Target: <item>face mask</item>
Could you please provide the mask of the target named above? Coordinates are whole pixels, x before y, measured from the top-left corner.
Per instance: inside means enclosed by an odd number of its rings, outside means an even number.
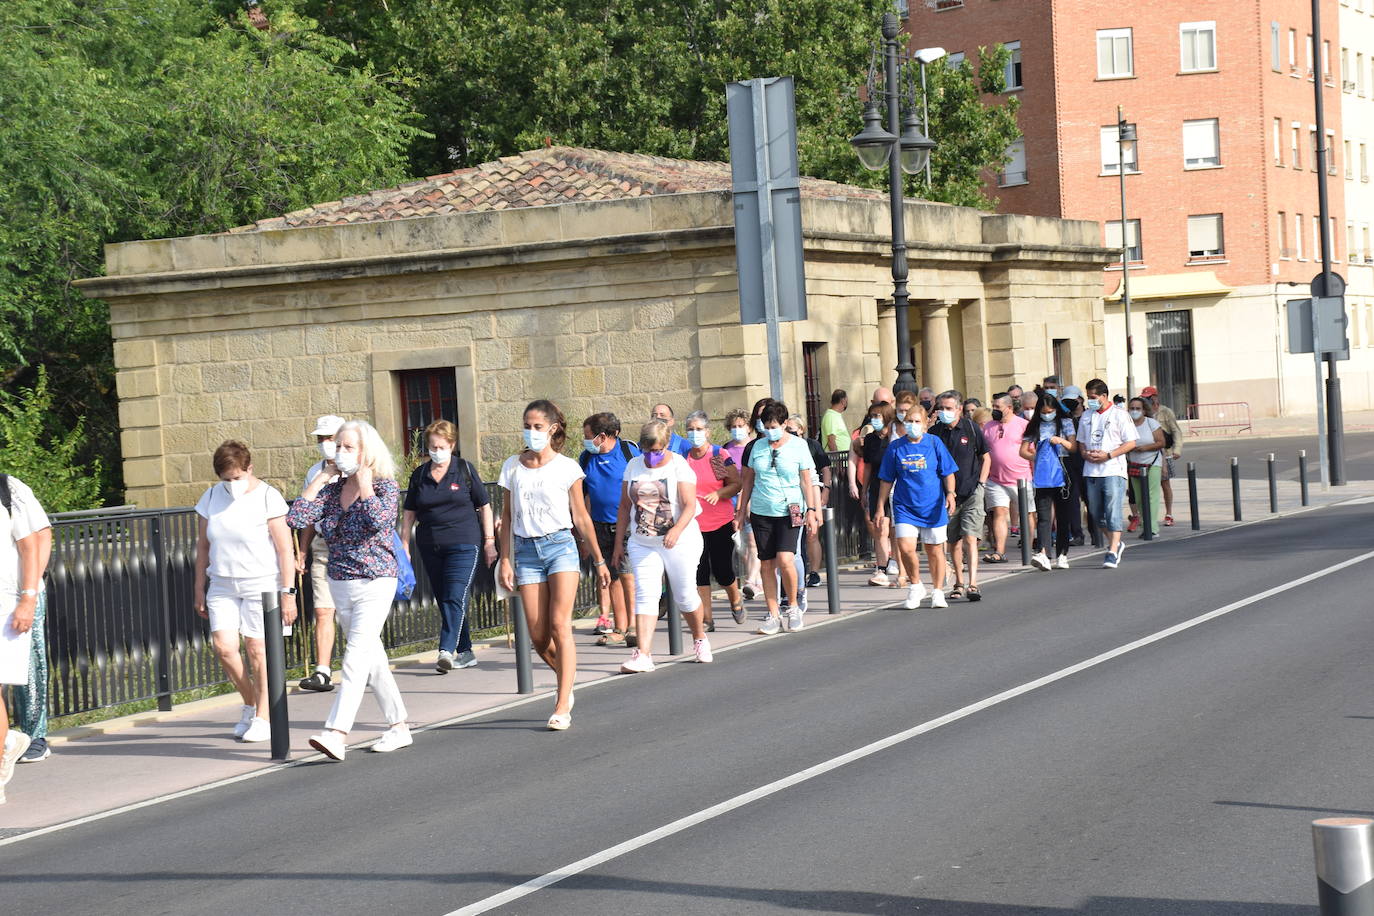
[[[549,433],[543,430],[523,429],[523,443],[526,449],[532,450],[537,452],[541,452],[549,445]]]
[[[905,417],[905,410],[897,410],[895,413],[896,420],[903,421]]]
[[[782,427],[773,427],[764,429],[765,435],[770,442],[775,442],[781,439],[785,431]]]
[[[430,449],[428,453],[432,462],[437,465],[441,465],[448,462],[452,453],[451,449],[442,448],[440,449]]]
[[[1003,413],[1002,409],[998,408],[994,408],[991,412],[992,416],[992,420],[996,422],[1001,422],[1003,418]]]
[[[1133,409],[1129,411],[1129,414],[1133,420],[1140,420],[1143,416],[1143,411],[1139,409]]]
[[[933,408],[933,401],[927,399],[920,401],[921,406],[928,412]]]
[[[1042,412],[1040,416],[1043,422],[1049,423],[1054,421],[1056,414],[1052,412]]]
[[[336,453],[335,462],[336,466],[342,475],[348,476],[356,473],[360,466],[360,462],[356,452],[343,452],[341,451]]]
[[[327,440],[318,443],[319,450],[325,460],[330,461],[334,460],[337,450],[337,446],[335,442],[331,440]]]
[[[650,468],[656,467],[663,462],[665,456],[665,452],[644,448],[644,457],[646,466]]]
[[[228,491],[232,498],[236,499],[244,494],[247,490],[251,480],[245,478],[229,481],[224,481],[224,487]]]
[[[948,409],[943,409],[939,411],[939,420],[943,423],[950,426],[954,425],[958,417],[957,411]]]
[[[1058,389],[1052,388],[1046,388],[1045,391],[1046,395],[1053,398],[1057,398],[1059,393]]]
[[[730,432],[733,441],[738,442],[744,442],[748,440],[749,434],[747,427],[733,427]]]
[[[598,453],[599,449],[594,439],[590,439],[584,438],[583,443],[584,451],[591,453]]]
[[[882,429],[883,423],[881,417],[871,417],[869,423],[869,424],[874,432],[878,432]]]
[[[919,441],[924,434],[924,430],[919,423],[908,423],[906,426],[906,433],[909,438],[914,441]]]
[[[694,447],[701,447],[707,444],[707,432],[704,430],[689,430],[687,438]]]
[[[756,421],[756,428],[759,433],[765,433],[765,427],[763,422],[761,419]]]

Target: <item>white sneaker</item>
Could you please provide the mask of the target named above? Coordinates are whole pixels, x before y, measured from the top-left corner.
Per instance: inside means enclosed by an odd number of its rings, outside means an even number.
[[[620,672],[630,674],[651,672],[656,669],[651,655],[642,652],[636,648],[629,659],[621,665]]]
[[[407,724],[401,723],[390,728],[372,745],[371,751],[381,753],[387,753],[413,744],[413,738]]]
[[[247,705],[241,706],[241,717],[234,729],[234,736],[237,738],[242,738],[249,728],[253,720],[256,716],[256,707]]]
[[[775,635],[779,633],[781,629],[780,617],[770,615],[760,624],[756,632],[763,635]]]
[[[942,590],[934,589],[931,593],[931,608],[948,608],[949,604]]]
[[[908,589],[907,597],[904,602],[905,609],[917,609],[922,601],[926,596],[926,590],[924,584],[918,581],[912,584]]]
[[[788,628],[790,632],[797,632],[802,630],[805,626],[805,621],[804,616],[805,612],[804,601],[796,607],[791,608],[788,615]]]
[[[894,558],[890,558],[886,566],[886,574],[890,577],[899,575],[900,571],[897,562]]]
[[[310,746],[333,760],[340,761],[344,760],[346,748],[343,735],[335,731],[326,729],[320,733],[311,737],[309,741]]]
[[[1066,554],[1060,554],[1055,561],[1055,568],[1062,570],[1066,570],[1070,568],[1069,560]]]
[[[694,651],[697,663],[712,663],[713,657],[708,639],[703,638],[694,641]]]
[[[874,573],[868,580],[868,584],[872,586],[883,587],[888,587],[890,582],[888,575],[881,569],[875,569]]]
[[[248,727],[242,735],[240,740],[247,742],[260,742],[269,740],[271,736],[271,730],[269,720],[253,716]]]
[[[1050,571],[1052,567],[1049,559],[1045,552],[1041,551],[1033,556],[1031,560],[1031,565],[1038,570],[1046,572]]]

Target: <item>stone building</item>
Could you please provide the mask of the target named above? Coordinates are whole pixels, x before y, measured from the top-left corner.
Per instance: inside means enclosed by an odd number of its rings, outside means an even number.
[[[83,292],[110,302],[128,501],[145,506],[189,504],[212,478],[210,451],[227,436],[242,437],[253,447],[258,473],[290,490],[310,459],[310,421],[324,412],[370,419],[397,447],[436,414],[458,421],[462,452],[487,470],[514,449],[524,404],[537,396],[555,399],[575,428],[588,413],[612,409],[632,431],[654,402],[667,401],[681,414],[700,406],[715,419],[768,393],[764,328],[740,325],[728,165],[554,147],[316,207],[220,234],[109,245],[105,276],[81,281]],[[1032,381],[1052,370],[1080,380],[1104,372],[1101,267],[1112,254],[1100,247],[1097,224],[911,202],[906,207],[912,298],[910,342],[921,383],[986,395],[1013,380]],[[819,414],[832,387],[848,387],[857,406],[897,362],[891,296],[889,210],[885,194],[808,178],[802,186],[809,320],[782,326],[785,399],[802,413]]]

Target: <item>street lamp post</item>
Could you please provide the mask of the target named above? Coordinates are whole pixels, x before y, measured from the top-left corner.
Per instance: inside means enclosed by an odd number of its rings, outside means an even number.
[[[893,392],[918,391],[910,358],[908,271],[904,216],[903,173],[917,174],[924,170],[934,143],[919,130],[913,98],[905,98],[900,90],[902,67],[915,59],[900,52],[898,37],[900,25],[897,13],[889,12],[884,15],[882,29],[884,52],[884,89],[879,91],[874,74],[870,72],[863,130],[850,141],[864,166],[875,171],[887,166],[889,172],[892,237],[892,260],[893,294],[898,352],[897,376]],[[886,103],[887,129],[883,128],[879,97]],[[904,117],[901,111],[905,100],[907,111]]]
[[[1136,392],[1133,374],[1133,348],[1131,322],[1131,304],[1129,284],[1129,239],[1128,222],[1126,214],[1126,195],[1124,161],[1124,147],[1127,142],[1134,142],[1137,138],[1135,125],[1126,123],[1119,105],[1118,110],[1118,166],[1121,214],[1120,219],[1120,231],[1122,251],[1122,298],[1126,340],[1126,381],[1127,397],[1133,397]]]

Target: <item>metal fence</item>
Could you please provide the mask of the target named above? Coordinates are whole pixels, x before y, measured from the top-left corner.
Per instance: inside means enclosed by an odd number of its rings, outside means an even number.
[[[207,621],[194,613],[192,601],[198,518],[192,508],[175,509],[76,514],[53,519],[54,540],[48,580],[47,631],[50,675],[49,710],[56,717],[156,699],[160,709],[170,709],[176,693],[227,684],[213,651]],[[381,636],[387,649],[400,649],[436,640],[441,618],[418,550],[413,557],[418,584],[412,599],[396,602]],[[847,454],[835,454],[830,504],[835,510],[840,557],[855,558],[870,549],[860,506],[847,493]],[[470,625],[475,631],[508,625],[506,605],[495,598],[494,571],[480,563],[470,598]],[[299,600],[301,615],[293,634],[286,639],[287,666],[300,667],[312,661],[314,597],[306,575]],[[598,604],[594,577],[583,575],[574,610],[578,616],[595,612]],[[488,483],[493,510],[499,517],[504,491]]]

